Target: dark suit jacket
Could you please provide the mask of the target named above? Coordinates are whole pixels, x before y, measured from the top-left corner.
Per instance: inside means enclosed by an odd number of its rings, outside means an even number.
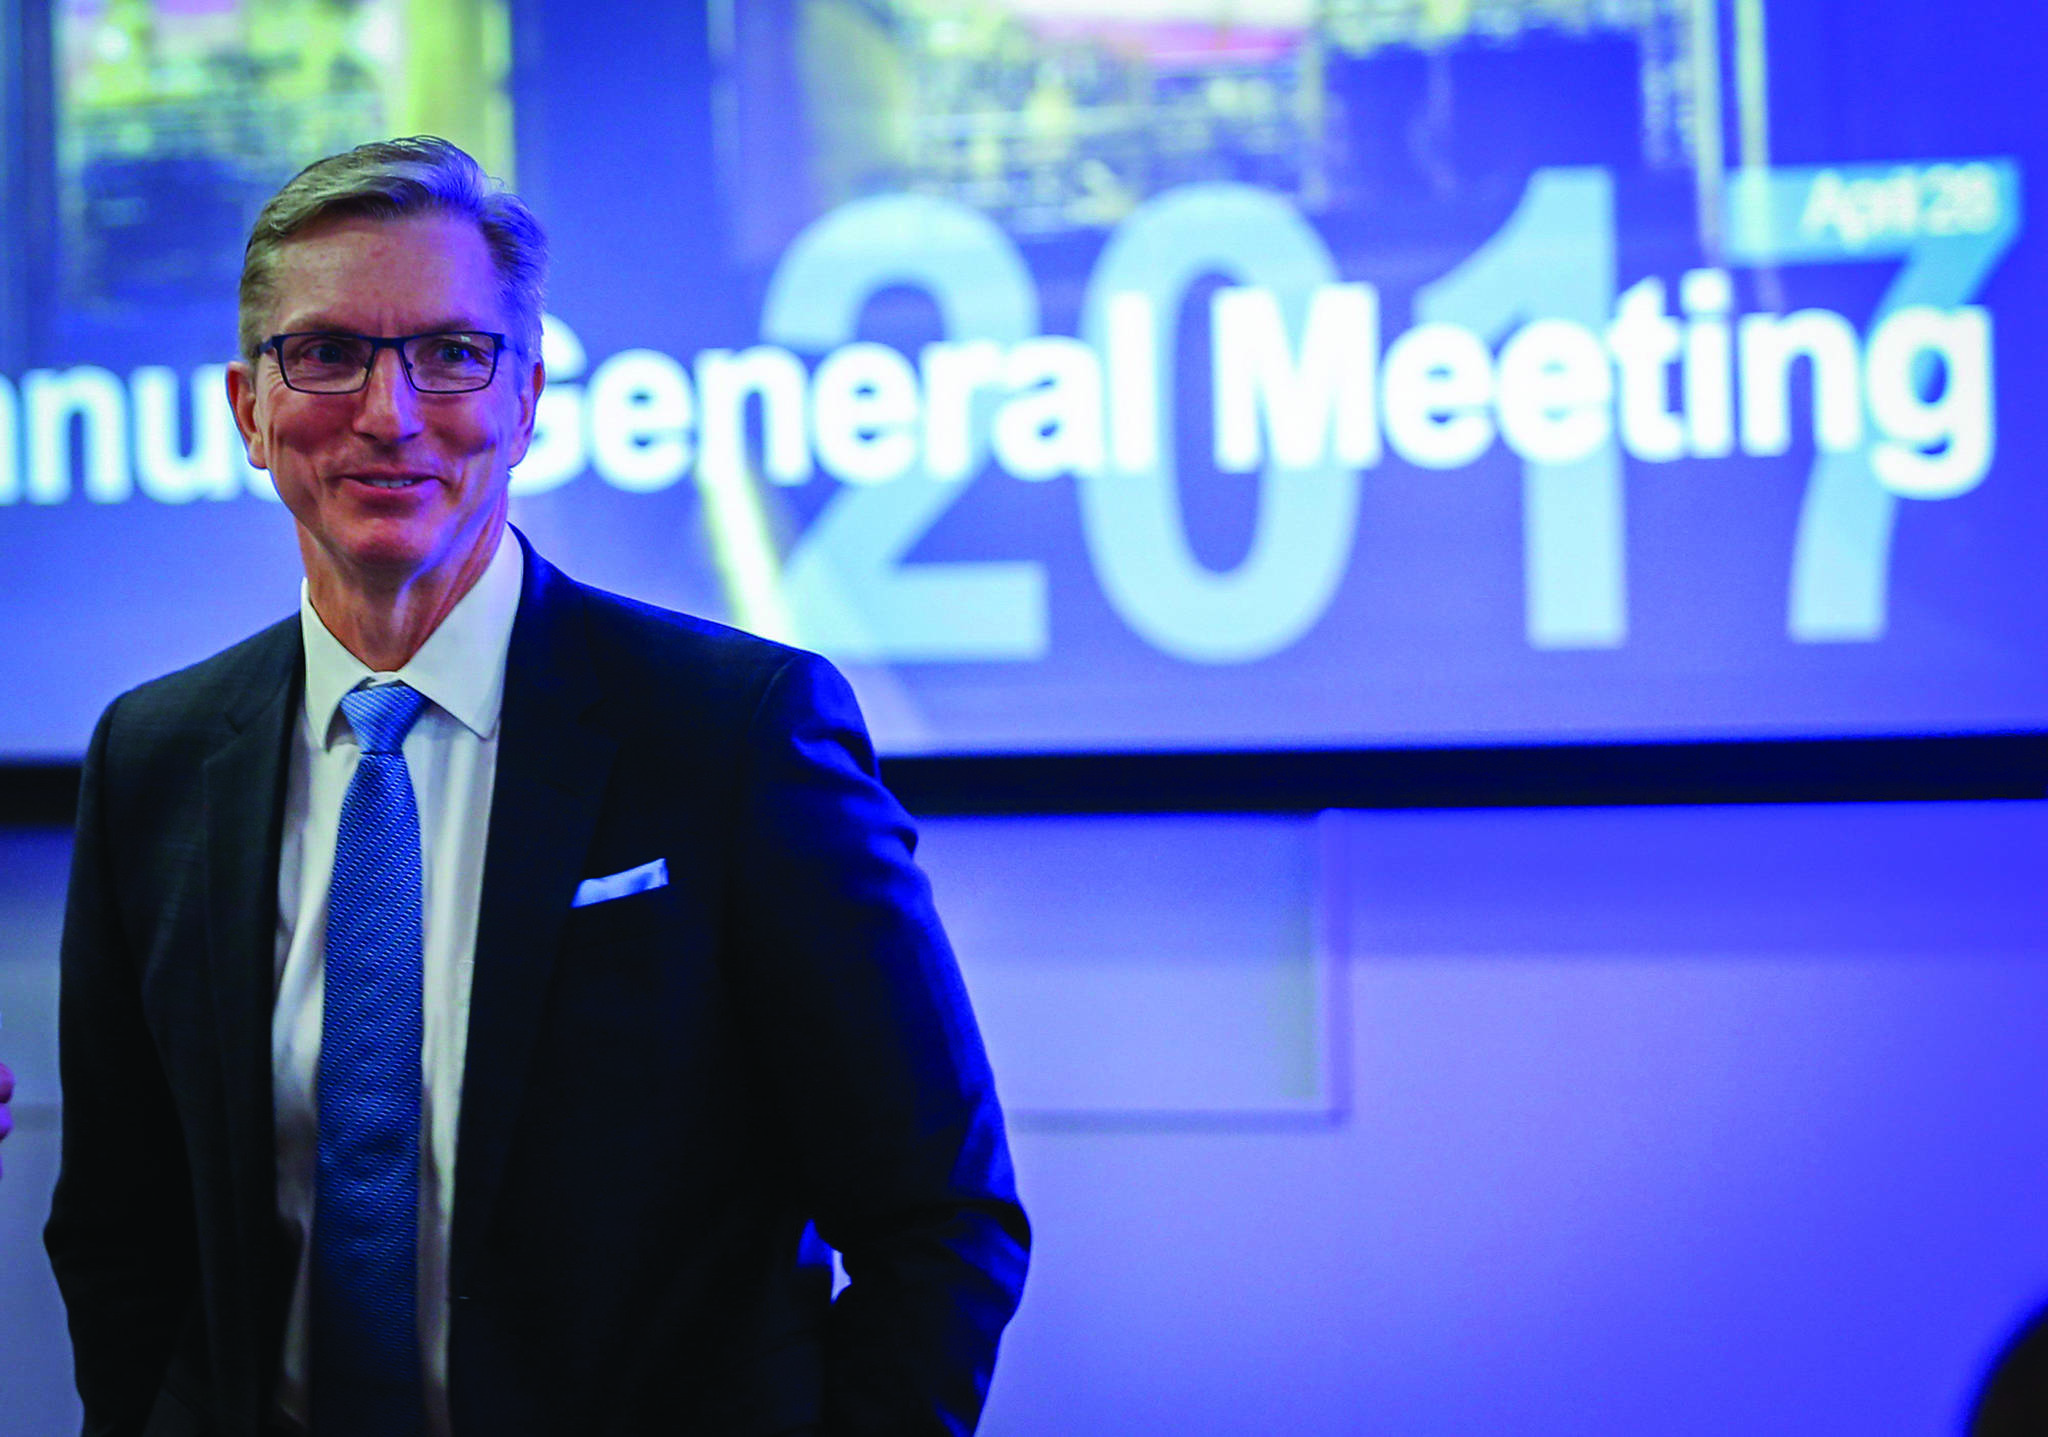
[[[574,584],[530,553],[511,644],[476,950],[452,1232],[449,1386],[457,1433],[931,1433],[971,1431],[1023,1277],[1028,1239],[984,1054],[901,810],[881,785],[850,691],[822,659]],[[68,1308],[88,1433],[258,1433],[269,1419],[290,1271],[276,1216],[270,1044],[283,779],[304,669],[296,618],[114,702],[98,726],[86,764],[63,950],[64,1157],[46,1240]],[[669,886],[572,911],[578,881],[666,858]],[[834,1302],[821,1238],[842,1253],[851,1282]]]

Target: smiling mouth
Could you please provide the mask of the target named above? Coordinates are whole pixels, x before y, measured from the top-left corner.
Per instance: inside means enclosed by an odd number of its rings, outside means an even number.
[[[424,476],[400,476],[392,477],[355,475],[350,477],[357,482],[379,489],[396,490],[414,487],[428,482]]]

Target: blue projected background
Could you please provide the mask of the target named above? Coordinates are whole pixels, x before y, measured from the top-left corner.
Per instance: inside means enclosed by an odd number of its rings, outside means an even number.
[[[242,236],[257,205],[305,160],[381,134],[445,133],[533,200],[556,254],[539,443],[516,477],[516,522],[577,578],[821,647],[849,669],[883,746],[898,753],[1312,747],[2048,730],[2042,177],[2041,8],[1840,0],[524,0],[0,0],[0,758],[74,758],[111,695],[290,612],[300,576],[288,518],[240,456],[220,394]],[[2000,1349],[2048,1304],[2048,906],[2041,902],[2048,805],[1966,802],[939,817],[920,845],[999,1077],[1036,1247],[981,1430],[989,1436],[1958,1434]],[[70,842],[58,831],[0,830],[0,1055],[20,1077],[0,1210],[0,1437],[76,1430],[68,1336],[38,1238],[58,1157],[57,951]]]
[[[66,0],[53,6],[46,126],[14,137],[5,216],[16,274],[0,307],[0,660],[20,685],[0,715],[0,754],[71,757],[112,692],[230,642],[292,607],[297,559],[266,479],[243,465],[220,394],[241,234],[255,205],[304,158],[380,133],[435,128],[468,145],[532,199],[556,241],[541,433],[515,480],[515,521],[579,578],[821,649],[847,667],[888,751],[1234,748],[1981,731],[2048,727],[2048,503],[2029,458],[2042,450],[2040,225],[2030,214],[2045,145],[2017,65],[2048,20],[2022,9],[1973,35],[1919,4],[1669,0],[1233,4],[771,0],[596,22],[559,0],[454,4],[441,19],[383,0],[311,18],[218,0],[127,7]]]

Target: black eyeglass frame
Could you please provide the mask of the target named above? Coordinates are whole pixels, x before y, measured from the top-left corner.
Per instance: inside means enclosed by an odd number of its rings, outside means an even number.
[[[258,346],[258,353],[269,352],[275,356],[283,383],[296,392],[319,395],[338,395],[359,393],[367,387],[379,353],[387,348],[396,351],[401,369],[414,392],[425,395],[454,395],[478,392],[490,386],[509,343],[508,335],[488,331],[442,329],[395,337],[373,336],[344,331],[295,331],[273,335]],[[450,336],[464,336],[493,340],[490,371],[481,382],[456,389],[428,389],[420,386],[404,347],[417,340]],[[285,342],[296,338],[328,338],[368,343],[370,349],[358,382],[349,389],[305,389],[292,381],[281,350]]]

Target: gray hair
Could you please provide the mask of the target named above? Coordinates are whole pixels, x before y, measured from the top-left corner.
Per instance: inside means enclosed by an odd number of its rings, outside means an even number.
[[[446,140],[428,135],[368,143],[308,165],[264,205],[247,241],[239,288],[238,341],[242,355],[253,363],[266,336],[261,332],[276,298],[276,274],[281,250],[293,237],[326,220],[348,217],[394,220],[418,214],[445,214],[475,221],[495,262],[513,344],[528,356],[538,356],[547,266],[547,238],[524,201],[486,174],[470,155]]]

